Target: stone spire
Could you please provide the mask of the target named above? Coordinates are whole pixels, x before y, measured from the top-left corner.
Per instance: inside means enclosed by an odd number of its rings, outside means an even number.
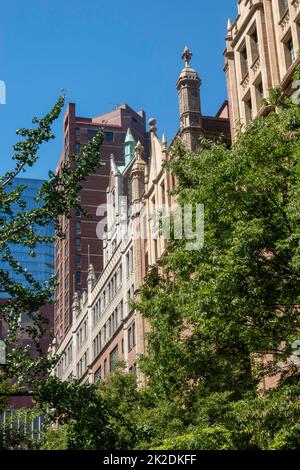
[[[228,18],[227,29],[228,33],[229,32],[232,30],[232,26],[233,26],[231,18]]]
[[[117,165],[115,161],[114,155],[113,152],[110,156],[110,166],[111,176],[115,176],[119,174],[119,170]]]
[[[200,89],[201,81],[196,70],[191,67],[190,62],[193,55],[189,48],[186,46],[181,56],[184,62],[184,66],[177,82],[177,88],[179,100],[180,124],[180,135],[182,139],[190,150],[195,150],[197,147],[201,132],[201,116],[200,93]]]
[[[142,157],[144,152],[144,148],[139,140],[135,148],[135,154],[136,158],[131,171],[130,177],[131,181],[132,195],[132,204],[140,202],[141,197],[144,192],[145,188],[145,172],[146,164]]]

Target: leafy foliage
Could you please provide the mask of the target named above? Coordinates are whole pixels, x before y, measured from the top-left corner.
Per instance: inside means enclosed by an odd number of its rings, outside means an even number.
[[[132,444],[135,440],[135,428],[126,415],[126,402],[128,402],[128,396],[116,401],[116,395],[121,396],[121,389],[115,390],[113,394],[107,392],[113,389],[107,385],[103,388],[93,384],[80,385],[77,381],[67,382],[62,382],[55,378],[50,378],[35,389],[42,409],[46,410],[51,409],[48,413],[49,422],[53,422],[65,427],[63,433],[66,438],[68,449],[104,450],[112,448],[117,449],[131,448]],[[122,390],[127,383],[127,390],[133,390],[126,376],[122,376]],[[52,445],[50,440],[56,439],[56,435],[51,432],[45,445],[48,449]]]
[[[39,440],[37,440],[37,433],[32,430],[32,424],[33,420],[39,417],[40,413],[36,410],[18,409],[12,414],[10,418],[6,418],[5,423],[0,425],[0,450],[35,450],[39,448],[40,444]]]
[[[149,380],[149,386],[159,398],[168,402],[179,401],[192,426],[187,442],[193,442],[194,433],[214,433],[215,426],[220,426],[228,431],[229,446],[234,443],[235,448],[299,448],[298,431],[298,387],[288,388],[287,381],[293,377],[298,382],[298,369],[291,357],[294,341],[299,340],[299,240],[299,192],[300,108],[281,97],[281,90],[275,90],[271,98],[277,111],[251,122],[230,149],[222,145],[203,140],[201,148],[197,153],[188,152],[179,142],[173,149],[174,158],[168,165],[178,179],[177,196],[180,204],[205,204],[205,243],[203,249],[196,251],[186,251],[185,240],[173,240],[169,246],[169,253],[162,262],[163,274],[153,267],[141,291],[141,300],[137,306],[150,324],[148,355],[141,359],[141,365]],[[276,392],[270,391],[258,398],[257,391],[264,379],[277,383]],[[281,420],[274,420],[277,412]]]
[[[153,267],[141,291],[141,298],[136,306],[152,326],[148,338],[148,355],[140,359],[139,365],[148,378],[148,387],[144,390],[137,389],[135,378],[118,368],[105,382],[81,386],[77,381],[63,383],[52,377],[36,386],[37,400],[43,410],[50,410],[49,420],[58,424],[58,430],[48,429],[43,448],[96,449],[130,449],[134,448],[179,449],[300,449],[299,414],[299,368],[294,355],[293,345],[299,337],[300,251],[299,196],[300,108],[283,98],[280,90],[275,90],[271,96],[270,107],[276,111],[249,124],[232,148],[203,140],[200,151],[191,153],[178,144],[173,148],[174,159],[168,165],[178,179],[177,196],[180,204],[205,204],[205,245],[198,251],[186,251],[185,240],[171,240],[167,256],[162,260],[163,271]],[[60,184],[46,184],[41,195],[49,206],[61,213],[64,204],[58,202]],[[76,192],[72,191],[74,180],[66,193],[71,193],[69,203],[75,204]],[[263,385],[268,381],[277,387],[266,389]],[[75,174],[67,169],[67,181]],[[33,285],[33,295],[40,291]]]
[[[51,365],[41,354],[40,340],[47,330],[47,326],[43,317],[40,312],[40,308],[44,305],[52,302],[53,291],[55,284],[55,278],[51,279],[44,286],[36,281],[31,273],[14,258],[14,247],[19,244],[27,248],[31,255],[35,257],[35,250],[38,243],[48,243],[52,241],[51,237],[44,237],[39,234],[39,228],[54,222],[56,228],[57,236],[64,237],[60,222],[63,217],[70,217],[71,208],[79,208],[78,192],[87,175],[95,170],[101,163],[99,157],[99,149],[103,139],[103,130],[101,129],[91,142],[86,145],[80,155],[72,156],[65,162],[60,173],[49,172],[49,178],[42,186],[38,195],[39,207],[34,209],[27,208],[23,196],[26,185],[20,185],[15,189],[10,188],[13,180],[18,176],[36,163],[40,146],[54,137],[51,131],[52,124],[59,116],[64,105],[65,97],[61,96],[52,109],[46,116],[40,119],[34,117],[33,122],[36,126],[32,129],[19,129],[16,134],[23,139],[13,147],[14,151],[12,158],[15,167],[0,178],[0,258],[2,262],[8,263],[14,273],[21,274],[26,281],[26,285],[10,276],[8,271],[0,268],[0,290],[10,295],[6,302],[0,305],[0,315],[7,326],[8,332],[5,338],[7,349],[7,362],[3,379],[10,380],[21,387],[32,378],[36,378]],[[32,339],[38,353],[37,357],[33,358],[28,349],[18,344],[17,340],[20,335],[25,333]],[[19,317],[25,313],[31,320],[31,327],[20,325]]]

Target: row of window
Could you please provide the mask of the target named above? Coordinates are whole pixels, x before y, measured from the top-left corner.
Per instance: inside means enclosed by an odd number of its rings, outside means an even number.
[[[250,42],[250,50],[248,53],[246,42],[245,40],[244,42],[240,49],[240,60],[242,76],[243,77],[247,75],[249,71],[249,54],[250,51],[251,62],[252,64],[256,61],[259,56],[259,47],[257,31],[256,27],[254,27],[248,36],[249,36]]]
[[[106,288],[95,305],[92,310],[93,326],[100,320],[101,314],[112,299],[121,287],[122,283],[122,265],[120,265],[112,276]]]
[[[79,350],[86,340],[87,338],[87,320],[85,320],[79,330],[76,335],[77,345],[77,350]]]
[[[105,141],[108,142],[114,142],[115,140],[115,136],[114,132],[110,131],[105,131],[104,136]],[[93,139],[96,135],[99,129],[88,129],[87,132],[87,140],[89,141]],[[80,142],[80,128],[75,128],[75,134],[76,142],[77,144],[79,140]],[[126,135],[126,133],[121,133],[121,141],[124,142]]]
[[[112,132],[105,132],[104,138],[106,142],[114,142],[114,133]],[[88,130],[88,141],[92,140],[94,138],[98,131],[96,130]],[[80,154],[81,149],[81,145],[80,142],[76,142],[75,145],[75,153],[76,155]],[[81,131],[78,129],[76,129],[76,135],[76,140],[80,140],[80,132],[78,133],[77,131]]]
[[[114,371],[113,370],[117,364],[119,359],[119,355],[118,346],[116,346],[110,353],[109,357],[110,361],[109,367],[110,371]],[[102,379],[102,367],[100,366],[97,370],[94,375],[94,381],[96,382]],[[107,376],[108,370],[108,364],[107,357],[104,361],[103,366],[103,377]]]
[[[250,50],[248,50],[247,41],[245,40],[239,50],[240,54],[240,63],[242,76],[243,78],[248,74],[249,70],[249,57],[250,55],[252,65],[260,55],[258,36],[256,26],[254,26],[248,35],[249,38]],[[294,62],[296,58],[296,54],[292,37],[290,30],[285,36],[283,43],[286,62],[286,68],[288,69],[293,62]],[[279,0],[279,7],[281,18],[287,12],[288,8],[288,0]]]
[[[61,378],[64,372],[72,362],[72,352],[73,354],[72,346],[72,342],[67,348],[66,350],[60,359],[56,367],[55,371],[55,375],[60,378]]]
[[[108,342],[115,332],[123,319],[123,301],[121,301],[114,311],[113,311],[108,320],[95,338],[93,342],[93,357],[96,358],[100,353],[102,349],[105,345]]]
[[[76,373],[77,379],[80,379],[85,372],[86,372],[88,363],[88,349],[83,355],[81,359],[78,362],[76,366]]]

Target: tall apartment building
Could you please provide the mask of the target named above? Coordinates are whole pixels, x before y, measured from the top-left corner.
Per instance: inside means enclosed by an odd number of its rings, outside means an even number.
[[[238,122],[246,123],[257,116],[266,114],[268,110],[262,99],[268,97],[270,88],[280,85],[288,96],[295,91],[292,86],[295,67],[299,64],[298,52],[300,48],[300,0],[238,0],[238,15],[234,22],[229,19],[226,39],[225,60],[225,71],[227,79],[227,85],[232,136],[236,134]]]
[[[148,271],[148,266],[154,265],[165,251],[166,241],[157,232],[154,220],[154,209],[165,205],[167,211],[171,210],[174,199],[169,193],[176,184],[176,180],[165,168],[163,164],[167,159],[172,158],[165,136],[160,139],[157,134],[156,119],[149,119],[150,130],[146,137],[150,144],[146,148],[134,137],[134,133],[129,128],[124,143],[124,162],[119,163],[114,155],[110,159],[110,174],[107,192],[107,230],[103,246],[103,272],[97,275],[92,258],[88,269],[87,290],[80,295],[75,291],[72,306],[73,311],[72,325],[61,342],[53,343],[52,354],[58,354],[60,359],[53,372],[57,376],[63,380],[78,378],[84,383],[104,378],[113,368],[117,361],[124,360],[128,371],[135,371],[138,355],[146,353],[146,334],[149,329],[146,321],[139,313],[132,309],[130,301],[139,297],[139,289]],[[200,107],[200,80],[196,71],[190,67],[191,54],[187,47],[183,54],[185,64],[177,83],[180,111],[180,128],[177,134],[185,143],[187,147],[193,150],[198,147],[200,137],[214,138],[222,136],[226,142],[230,142],[230,131],[226,102],[216,117],[203,116]]]
[[[96,278],[100,275],[103,268],[103,251],[102,242],[96,235],[96,227],[100,217],[96,215],[97,207],[106,202],[106,189],[109,183],[110,163],[110,156],[113,152],[116,162],[121,166],[124,162],[124,142],[128,128],[130,128],[135,139],[141,141],[146,147],[145,120],[145,111],[136,112],[127,105],[121,105],[111,112],[90,118],[76,116],[75,104],[69,104],[63,120],[63,152],[57,169],[58,173],[70,154],[79,154],[82,147],[93,138],[100,127],[104,127],[105,133],[105,139],[101,147],[100,155],[101,161],[106,164],[98,168],[94,173],[89,175],[83,184],[79,196],[82,207],[92,216],[87,220],[79,211],[71,210],[70,218],[64,217],[61,221],[65,236],[64,240],[57,239],[55,246],[55,270],[58,282],[58,287],[55,294],[55,330],[56,340],[61,343],[72,324],[72,304],[75,291],[79,295],[87,288],[88,258],[93,264]]]

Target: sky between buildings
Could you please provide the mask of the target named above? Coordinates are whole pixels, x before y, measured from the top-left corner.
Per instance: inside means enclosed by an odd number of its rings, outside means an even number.
[[[157,120],[159,134],[165,132],[169,140],[176,134],[179,124],[176,82],[182,66],[181,53],[186,44],[194,54],[192,62],[202,79],[201,93],[203,114],[214,115],[226,97],[225,78],[223,70],[223,51],[228,17],[235,18],[237,10],[237,0],[150,0],[12,0],[2,3],[0,11],[0,79],[5,81],[7,89],[7,104],[0,106],[0,142],[1,174],[10,168],[11,146],[16,142],[15,129],[30,126],[32,116],[41,117],[47,112],[63,89],[67,91],[67,101],[76,103],[77,115],[89,117],[104,113],[125,102],[136,110],[144,109],[149,117],[154,116]],[[41,147],[39,163],[23,175],[27,177],[46,178],[50,169],[55,169],[62,147],[61,117],[54,127],[57,139]]]

